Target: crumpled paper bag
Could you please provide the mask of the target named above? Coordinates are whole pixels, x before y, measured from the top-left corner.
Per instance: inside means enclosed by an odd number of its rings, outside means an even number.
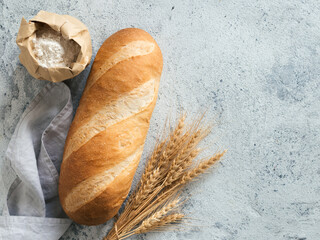
[[[41,80],[46,80],[54,82],[58,82],[72,78],[81,73],[90,62],[92,54],[92,48],[90,35],[86,26],[81,22],[75,18],[68,15],[61,15],[44,11],[41,10],[34,18],[27,22],[26,19],[22,18],[20,28],[16,38],[16,42],[21,51],[19,57],[20,61],[27,69],[30,74],[34,77]],[[69,67],[46,68],[39,65],[34,55],[32,47],[32,41],[36,36],[36,32],[42,24],[46,24],[54,30],[61,33],[64,38],[69,40],[72,39],[80,46],[80,52],[75,62]]]

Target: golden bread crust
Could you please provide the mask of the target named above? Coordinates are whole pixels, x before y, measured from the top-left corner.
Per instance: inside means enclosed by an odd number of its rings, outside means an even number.
[[[152,37],[142,29],[128,28],[115,33],[104,42],[98,52],[93,64],[87,83],[74,119],[70,128],[66,142],[59,182],[59,194],[61,203],[67,215],[79,224],[94,225],[104,223],[115,215],[129,192],[134,174],[138,165],[149,126],[149,122],[156,102],[162,68],[162,57],[160,49]]]

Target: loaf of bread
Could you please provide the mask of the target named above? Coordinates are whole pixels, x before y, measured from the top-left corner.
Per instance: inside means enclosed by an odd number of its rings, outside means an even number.
[[[142,153],[145,140],[148,131],[150,119],[156,102],[163,62],[161,51],[154,39],[146,32],[140,29],[130,28],[121,30],[110,37],[103,43],[96,56],[74,119],[70,128],[66,141],[60,175],[59,186],[59,192],[60,200],[64,210],[71,219],[80,224],[89,225],[97,225],[105,222],[114,216],[127,196]]]

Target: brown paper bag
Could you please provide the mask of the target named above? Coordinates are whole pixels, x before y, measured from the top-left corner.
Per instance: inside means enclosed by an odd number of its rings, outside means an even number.
[[[85,69],[85,68],[90,62],[92,54],[92,50],[91,39],[87,27],[81,22],[75,18],[67,15],[60,15],[44,11],[40,11],[35,17],[28,22],[22,17],[20,28],[16,38],[16,42],[21,51],[19,58],[21,62],[27,69],[30,74],[34,77],[41,80],[46,80],[54,82],[58,82],[75,77],[77,75]],[[75,63],[72,63],[70,67],[47,68],[40,66],[35,57],[32,47],[32,41],[36,36],[36,32],[41,24],[47,24],[47,25],[56,31],[61,33],[64,38],[68,40],[71,39],[75,41],[80,47],[80,51]]]

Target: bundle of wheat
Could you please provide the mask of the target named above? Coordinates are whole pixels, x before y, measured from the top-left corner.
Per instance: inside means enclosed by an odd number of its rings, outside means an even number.
[[[180,195],[180,190],[188,183],[204,172],[216,163],[223,156],[226,151],[216,153],[210,158],[194,161],[201,150],[198,146],[200,142],[210,133],[212,127],[204,126],[203,121],[203,116],[199,117],[190,124],[186,124],[186,118],[184,114],[179,120],[175,127],[169,134],[158,141],[146,165],[145,170],[136,188],[130,196],[123,210],[119,215],[109,233],[103,240],[124,239],[135,234],[145,233],[152,231],[160,231],[179,222],[185,218],[185,214],[181,213],[180,207],[184,202]]]

